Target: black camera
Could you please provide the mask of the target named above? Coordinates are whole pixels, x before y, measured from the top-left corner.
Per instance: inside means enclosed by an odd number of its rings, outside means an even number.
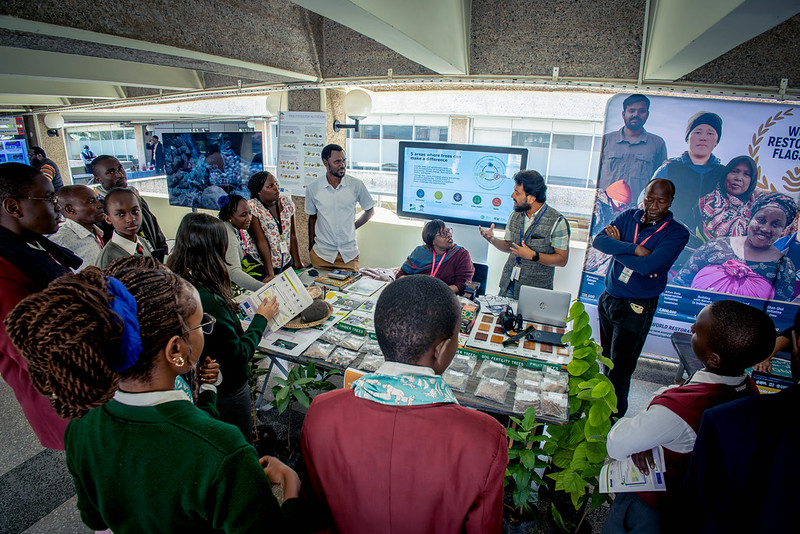
[[[504,331],[508,335],[512,335],[508,332],[514,331],[516,332],[521,330],[523,325],[523,320],[521,314],[514,314],[510,306],[507,306],[500,316],[500,323]]]

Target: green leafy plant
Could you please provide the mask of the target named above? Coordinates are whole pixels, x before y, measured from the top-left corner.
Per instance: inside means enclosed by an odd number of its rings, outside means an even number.
[[[280,378],[275,379],[276,385],[271,388],[274,396],[272,403],[280,415],[288,408],[292,401],[296,401],[306,408],[310,407],[311,399],[310,391],[326,391],[335,389],[335,385],[329,381],[330,377],[342,373],[337,370],[329,370],[322,372],[317,372],[316,365],[312,362],[307,365],[300,364],[290,370],[286,379]],[[291,425],[291,416],[289,422],[289,430],[287,434],[287,447],[290,447]]]
[[[511,416],[514,425],[506,429],[507,436],[511,440],[508,455],[509,459],[506,470],[505,487],[510,488],[516,515],[519,520],[533,515],[532,507],[538,500],[538,494],[532,490],[531,483],[544,484],[543,480],[534,470],[547,467],[547,461],[538,457],[541,453],[539,445],[546,438],[541,435],[536,435],[536,429],[544,424],[535,422],[535,407],[528,408],[521,419]]]
[[[599,493],[598,477],[607,455],[606,438],[611,428],[611,415],[616,409],[617,400],[613,385],[600,371],[599,363],[613,367],[611,360],[602,355],[602,348],[593,338],[588,315],[582,303],[577,301],[572,304],[567,321],[572,321],[572,330],[563,335],[562,340],[573,347],[572,361],[566,366],[569,376],[569,422],[564,426],[550,425],[546,428],[549,435],[543,440],[542,451],[552,459],[553,471],[546,476],[555,481],[555,490],[568,493],[576,511],[588,503],[583,515],[575,528],[579,527],[589,509],[593,509],[610,500],[608,495]],[[566,514],[558,511],[553,503],[553,516],[559,528],[565,531],[572,530],[565,519]]]

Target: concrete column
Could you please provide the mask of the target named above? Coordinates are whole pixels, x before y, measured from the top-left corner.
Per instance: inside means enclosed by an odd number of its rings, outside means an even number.
[[[463,117],[451,117],[449,127],[449,138],[451,143],[468,144],[470,143],[470,135],[471,119]]]
[[[147,152],[145,147],[146,143],[150,141],[150,136],[145,136],[145,127],[141,125],[134,126],[135,139],[136,143],[137,165],[141,167],[142,164],[148,161],[147,156]]]
[[[35,126],[35,136],[28,132],[28,138],[32,146],[38,146],[44,150],[50,160],[56,163],[59,169],[64,185],[69,185],[73,183],[68,154],[66,148],[66,141],[64,135],[64,129],[58,129],[58,137],[50,137],[47,133],[48,129],[44,123],[44,114],[39,114],[35,116],[34,128]]]

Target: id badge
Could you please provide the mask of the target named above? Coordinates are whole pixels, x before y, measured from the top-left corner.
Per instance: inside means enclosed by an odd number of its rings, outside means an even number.
[[[280,241],[280,246],[281,254],[285,255],[289,255],[290,253],[289,247],[287,243],[283,240]]]
[[[620,274],[618,278],[619,281],[623,283],[627,284],[633,272],[631,268],[625,267]]]
[[[521,270],[520,266],[517,265],[513,267],[511,275],[511,280],[518,281],[520,276]]]

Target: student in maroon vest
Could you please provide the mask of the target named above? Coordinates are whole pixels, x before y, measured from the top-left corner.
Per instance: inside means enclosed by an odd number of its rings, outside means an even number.
[[[666,467],[665,480],[667,492],[618,493],[602,532],[672,532],[671,523],[679,521],[682,516],[676,505],[704,411],[729,401],[758,394],[755,384],[745,371],[769,354],[774,343],[775,329],[773,322],[763,311],[736,301],[724,300],[709,304],[699,313],[693,326],[692,350],[706,367],[695,373],[683,386],[672,386],[658,391],[646,409],[635,416],[620,419],[609,432],[607,443],[608,455],[615,459],[623,459],[632,455],[635,465],[646,475],[654,465],[651,450],[658,445],[663,448]]]

